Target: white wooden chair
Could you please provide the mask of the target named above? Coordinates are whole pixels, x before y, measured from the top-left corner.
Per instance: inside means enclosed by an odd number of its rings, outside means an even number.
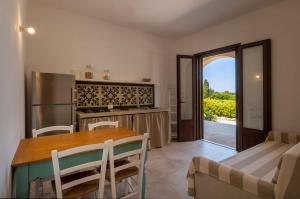
[[[145,156],[147,148],[147,143],[149,135],[150,134],[146,133],[145,134],[138,136],[131,137],[118,140],[112,143],[110,147],[109,154],[109,164],[110,164],[109,168],[108,175],[106,175],[107,179],[111,184],[112,198],[115,199],[117,198],[116,183],[121,183],[119,182],[125,181],[129,184],[131,178],[137,175],[137,190],[132,192],[128,194],[128,188],[127,186],[126,195],[122,199],[128,198],[137,195],[140,199],[142,195],[142,187],[144,170],[145,160]],[[115,155],[114,154],[114,148],[121,145],[128,143],[132,143],[133,142],[142,142],[141,148]],[[124,162],[118,165],[116,165],[117,160],[125,159],[133,156],[138,156],[134,160],[130,161]]]
[[[106,170],[107,164],[109,147],[112,143],[112,140],[108,140],[103,144],[95,144],[83,146],[78,147],[62,151],[52,150],[52,158],[53,166],[55,181],[55,186],[57,198],[63,198],[61,197],[72,198],[82,197],[92,193],[98,192],[97,198],[104,198],[104,191]],[[91,151],[97,151],[102,151],[102,159],[86,163],[81,164],[64,169],[60,169],[59,159],[77,154],[86,152]],[[101,167],[99,173],[92,168]],[[89,167],[91,170],[88,171]],[[86,170],[83,172],[79,171]]]
[[[89,131],[93,131],[95,128],[103,126],[111,126],[115,128],[118,128],[119,124],[118,121],[112,122],[114,121],[103,121],[95,123],[91,124],[88,124],[88,127]]]
[[[32,131],[32,136],[33,138],[37,138],[38,136],[42,136],[42,134],[50,133],[49,134],[53,133],[57,131],[63,131],[71,133],[73,133],[73,125],[69,125],[71,126],[52,126],[39,129],[38,130],[34,129]],[[37,196],[40,196],[44,194],[42,193],[41,192],[43,186],[43,183],[47,181],[51,182],[53,178],[45,179],[38,178],[34,180],[33,181],[35,186],[34,186],[38,193]]]
[[[54,126],[42,128],[37,130],[35,129],[32,130],[32,136],[35,138],[42,134],[51,132],[60,131],[66,131],[72,133],[73,133],[73,125],[69,125],[71,126]]]

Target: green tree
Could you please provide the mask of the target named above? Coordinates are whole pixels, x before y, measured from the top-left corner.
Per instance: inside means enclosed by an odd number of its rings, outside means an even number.
[[[207,98],[211,97],[214,93],[214,90],[210,88],[210,87],[209,83],[207,79],[205,79],[203,85],[203,95],[204,99]]]
[[[227,91],[223,92],[215,92],[212,94],[213,95],[209,97],[212,99],[227,100],[235,100],[236,98],[235,93],[229,92],[230,91]]]

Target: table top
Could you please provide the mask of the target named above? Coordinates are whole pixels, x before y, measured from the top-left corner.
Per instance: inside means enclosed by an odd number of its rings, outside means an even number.
[[[15,167],[19,165],[25,164],[47,160],[51,160],[51,151],[56,149],[57,150],[63,150],[75,147],[92,144],[100,143],[104,143],[108,139],[116,140],[132,136],[141,135],[124,128],[106,128],[88,132],[81,132],[70,134],[65,134],[46,136],[36,138],[24,139],[21,140],[12,162],[12,166]]]

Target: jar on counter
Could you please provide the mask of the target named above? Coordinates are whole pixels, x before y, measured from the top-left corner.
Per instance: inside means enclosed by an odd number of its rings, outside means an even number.
[[[86,65],[85,79],[93,79],[93,77],[92,66],[90,65]]]
[[[109,70],[104,70],[103,76],[103,80],[110,80],[111,75]]]

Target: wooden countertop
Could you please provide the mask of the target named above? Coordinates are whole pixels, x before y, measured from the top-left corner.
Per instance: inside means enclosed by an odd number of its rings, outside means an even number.
[[[84,145],[94,144],[98,143],[102,143],[110,139],[116,140],[132,136],[140,135],[140,134],[130,131],[124,128],[111,128],[107,129],[102,129],[91,132],[82,132],[70,134],[66,134],[47,136],[35,138],[27,139],[22,139],[19,144],[18,148],[13,159],[12,164],[13,167],[24,164],[41,161],[47,160],[51,160],[51,151],[56,149],[59,150],[63,150]]]
[[[133,109],[125,110],[116,110],[109,112],[90,113],[78,112],[77,111],[77,115],[78,119],[93,118],[111,116],[128,115],[138,114],[147,113],[164,112],[166,112],[170,110],[166,108],[153,108],[147,109],[131,108]]]

